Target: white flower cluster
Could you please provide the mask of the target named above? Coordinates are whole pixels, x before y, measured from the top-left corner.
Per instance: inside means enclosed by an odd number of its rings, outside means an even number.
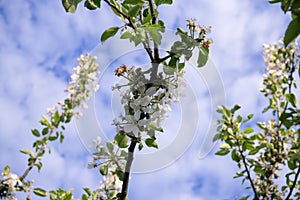
[[[14,200],[16,199],[14,195],[15,191],[16,193],[17,188],[23,185],[20,179],[17,174],[12,173],[6,174],[2,173],[2,175],[4,179],[5,180],[1,181],[1,184],[5,185],[8,190],[7,193],[8,194],[7,196],[9,200]]]
[[[264,83],[266,88],[262,90],[265,95],[272,94],[279,96],[288,88],[289,81],[289,77],[292,71],[292,67],[294,64],[295,56],[297,56],[297,48],[295,42],[288,46],[289,47],[284,47],[283,41],[281,39],[278,44],[274,44],[270,45],[264,44],[263,46],[264,50],[263,54],[266,67],[265,69],[267,73],[263,75]]]
[[[117,74],[119,67],[116,71],[116,75],[122,76],[128,80],[127,84],[122,86],[118,85],[114,86],[112,90],[124,88],[121,92],[121,102],[124,106],[125,110],[125,114],[121,114],[120,117],[121,121],[114,119],[113,123],[117,128],[118,132],[123,132],[132,137],[141,137],[141,132],[146,132],[149,136],[154,134],[152,127],[160,127],[162,122],[167,118],[167,112],[171,110],[170,105],[171,101],[178,101],[180,96],[182,95],[182,89],[185,85],[185,81],[183,77],[183,71],[174,73],[173,75],[164,75],[161,72],[154,81],[147,80],[148,71],[144,72],[141,68],[134,69],[133,67],[124,69],[124,65],[123,64],[121,73]]]
[[[116,174],[113,174],[110,170],[107,175],[103,177],[103,181],[100,181],[100,186],[99,191],[101,199],[105,200],[109,200],[113,197],[119,192],[121,191],[122,185],[122,181],[120,181]]]
[[[98,65],[95,63],[96,57],[92,57],[88,54],[85,56],[81,55],[78,59],[79,65],[73,69],[74,73],[71,75],[71,79],[69,83],[67,88],[68,96],[67,102],[71,103],[72,107],[72,111],[74,111],[73,109],[78,109],[75,113],[77,116],[81,116],[83,114],[79,110],[81,108],[87,108],[86,100],[91,96],[91,89],[94,93],[99,89],[98,78],[100,73],[98,70]],[[66,101],[60,101],[59,103],[54,105],[53,107],[48,109],[48,114],[50,117],[54,115],[55,112],[60,110],[60,107],[63,111],[69,105],[66,105]]]
[[[68,98],[69,98],[72,103],[73,107],[78,107],[87,108],[87,104],[84,102],[89,98],[91,91],[96,92],[99,88],[98,81],[98,77],[100,73],[98,70],[99,65],[95,63],[96,57],[92,57],[88,54],[87,53],[85,57],[82,55],[78,58],[79,64],[77,67],[73,68],[74,72],[75,73],[71,76],[71,80],[69,83],[67,90],[69,94]],[[79,117],[82,114],[78,113]]]

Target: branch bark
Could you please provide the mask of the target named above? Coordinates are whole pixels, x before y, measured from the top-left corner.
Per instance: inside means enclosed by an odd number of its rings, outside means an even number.
[[[120,200],[125,200],[127,196],[128,192],[129,179],[130,175],[131,167],[134,157],[134,152],[137,142],[134,138],[131,141],[130,145],[128,149],[128,156],[126,164],[125,171],[123,177],[122,191],[121,192]]]

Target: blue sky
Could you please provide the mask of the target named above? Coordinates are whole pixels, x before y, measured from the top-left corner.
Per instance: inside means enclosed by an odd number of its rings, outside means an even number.
[[[211,49],[212,68],[205,71],[196,72],[194,68],[187,70],[188,84],[196,97],[197,115],[195,124],[190,125],[191,121],[183,118],[180,125],[187,130],[195,125],[196,131],[192,143],[186,151],[182,152],[182,156],[171,164],[153,172],[135,174],[131,177],[130,194],[131,199],[177,199],[181,200],[206,199],[233,199],[248,192],[244,188],[248,185],[241,185],[241,180],[233,180],[235,167],[228,157],[223,158],[212,155],[218,149],[208,139],[213,133],[209,130],[214,124],[214,100],[231,105],[238,103],[242,105],[244,114],[257,112],[263,107],[264,100],[258,91],[261,86],[264,64],[261,55],[263,43],[273,43],[283,36],[290,17],[283,14],[278,5],[269,5],[266,0],[213,0],[193,0],[185,1],[174,0],[173,6],[161,6],[160,11],[161,17],[165,22],[167,28],[171,33],[177,26],[186,27],[185,19],[196,18],[200,24],[213,26],[211,36],[213,43]],[[67,81],[79,55],[90,51],[99,45],[101,32],[112,25],[122,25],[104,3],[101,10],[89,11],[80,5],[76,14],[65,13],[60,1],[34,1],[0,0],[0,150],[1,154],[0,165],[1,170],[8,163],[14,172],[22,175],[27,163],[27,158],[19,153],[19,149],[30,148],[33,138],[29,130],[37,126],[41,115],[46,112],[46,109],[65,97],[64,91],[67,86]],[[87,170],[87,164],[92,158],[86,143],[76,129],[77,124],[73,123],[67,127],[65,143],[63,145],[53,144],[52,153],[43,159],[45,165],[40,174],[35,171],[27,178],[35,180],[35,185],[50,189],[61,187],[65,189],[74,188],[78,198],[82,187],[91,187],[95,189],[99,186],[100,175],[96,170]],[[106,70],[100,81],[100,90],[95,104],[97,110],[102,110],[97,114],[98,120],[117,111],[118,106],[112,103],[113,107],[109,106],[101,100],[101,94],[111,95],[109,84],[116,80],[110,78],[109,70]],[[112,40],[99,47],[103,70],[116,59],[121,59],[121,52],[131,52],[116,40]],[[168,130],[178,134],[179,127],[174,125],[178,117],[191,112],[190,107],[183,104],[175,106],[166,125]],[[162,148],[171,144],[176,135],[166,132],[159,141]],[[199,152],[204,151],[210,154],[199,159]],[[224,95],[217,96],[219,89],[224,89]],[[214,147],[210,153],[206,151]]]

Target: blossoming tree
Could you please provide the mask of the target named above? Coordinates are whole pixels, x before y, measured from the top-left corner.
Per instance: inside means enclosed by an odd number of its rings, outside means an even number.
[[[119,18],[124,24],[120,27],[114,26],[104,31],[101,37],[102,44],[111,37],[115,37],[117,32],[121,31],[121,39],[127,39],[135,44],[135,46],[142,45],[152,66],[147,70],[140,66],[134,66],[134,63],[128,63],[116,67],[115,76],[125,79],[126,83],[122,85],[115,84],[112,89],[120,91],[121,100],[124,110],[120,116],[112,121],[116,129],[114,140],[103,145],[99,137],[94,140],[95,150],[92,161],[88,164],[88,168],[97,168],[104,177],[99,190],[92,191],[88,188],[84,188],[86,194],[82,194],[82,199],[129,199],[127,194],[132,163],[136,147],[140,150],[145,147],[158,148],[156,141],[157,133],[163,132],[162,122],[166,119],[171,102],[179,101],[180,95],[185,84],[184,73],[185,61],[192,57],[194,49],[198,49],[198,57],[197,62],[199,67],[203,67],[208,60],[209,48],[211,41],[206,36],[210,29],[197,24],[195,19],[187,20],[188,31],[178,28],[176,33],[180,39],[174,42],[168,51],[163,52],[159,49],[165,29],[165,22],[159,18],[157,8],[165,4],[172,4],[172,0],[102,0],[86,0],[83,5],[90,10],[99,9],[102,2],[112,9],[113,14]],[[60,102],[48,111],[47,115],[43,115],[40,124],[44,127],[40,130],[32,128],[32,134],[38,138],[33,144],[34,150],[21,150],[21,152],[28,155],[28,166],[23,175],[19,176],[10,172],[10,167],[6,166],[2,174],[3,178],[0,182],[0,198],[15,199],[15,191],[28,192],[32,190],[36,195],[47,196],[47,192],[42,188],[34,187],[31,181],[26,180],[27,176],[35,166],[40,172],[43,164],[41,159],[48,149],[50,153],[49,143],[58,139],[62,144],[64,138],[64,124],[69,123],[74,116],[79,117],[83,114],[79,110],[87,107],[86,102],[90,96],[92,91],[96,92],[99,87],[96,80],[99,76],[98,65],[94,63],[96,58],[87,55],[79,57],[79,65],[75,68],[67,90],[68,96],[65,100]],[[58,189],[50,192],[50,199],[73,199],[72,190],[66,191]],[[74,13],[81,0],[61,0],[66,11]],[[30,195],[26,198],[30,199]]]

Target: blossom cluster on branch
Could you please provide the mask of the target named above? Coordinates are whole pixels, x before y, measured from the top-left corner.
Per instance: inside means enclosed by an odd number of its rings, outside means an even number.
[[[65,129],[64,124],[69,123],[74,115],[78,116],[78,117],[82,115],[80,109],[87,107],[86,102],[91,95],[91,90],[95,91],[99,88],[98,83],[98,74],[99,76],[98,66],[95,62],[96,58],[88,54],[85,56],[81,55],[78,59],[79,65],[74,68],[74,73],[71,77],[67,90],[69,96],[64,100],[59,102],[47,110],[47,115],[43,115],[40,121],[42,126],[41,130],[35,129],[30,130],[37,139],[33,143],[34,152],[26,149],[21,150],[21,153],[28,155],[28,167],[21,176],[10,172],[10,167],[6,166],[2,172],[3,179],[0,179],[0,198],[15,199],[15,191],[21,191],[26,192],[30,191],[33,187],[32,185],[33,181],[26,181],[25,179],[32,169],[35,167],[40,171],[43,165],[41,160],[47,149],[49,153],[51,152],[48,143],[58,139],[62,143],[64,139],[63,129]],[[46,191],[40,188],[34,188],[32,192],[40,196],[46,196]]]

